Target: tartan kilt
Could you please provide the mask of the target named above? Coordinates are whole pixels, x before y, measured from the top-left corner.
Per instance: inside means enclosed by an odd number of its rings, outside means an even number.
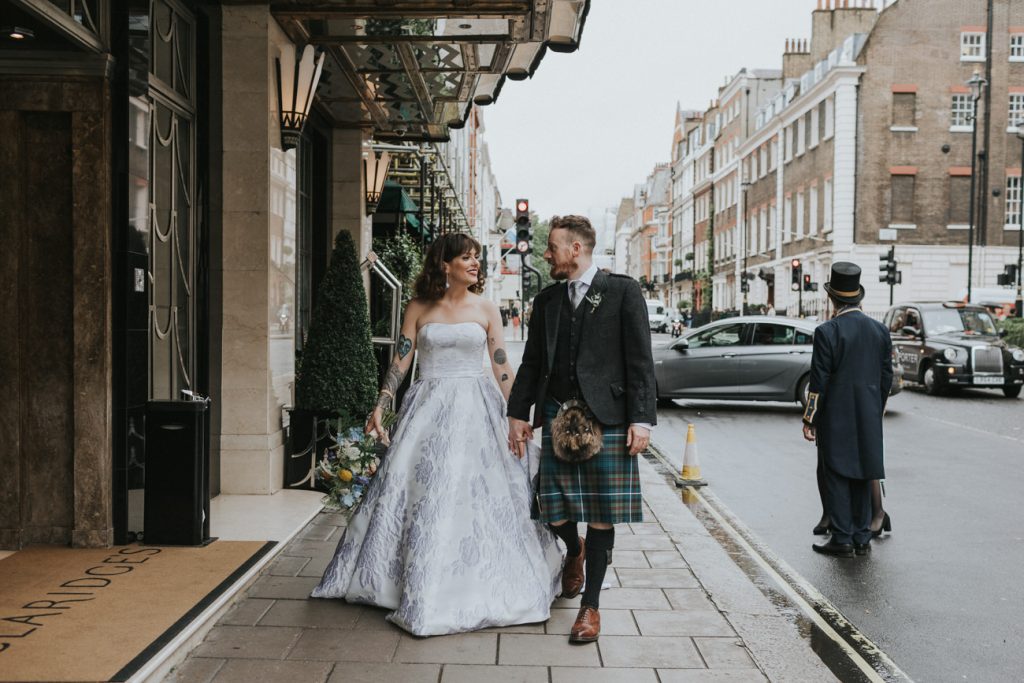
[[[550,431],[547,426],[557,413],[560,404],[549,399],[544,406],[544,425],[539,472],[538,502],[540,513],[533,518],[545,522],[562,521],[608,523],[638,523],[642,521],[642,501],[637,458],[629,455],[627,445],[628,426],[603,426],[603,447],[595,456],[580,464],[571,464],[557,458],[554,454]]]

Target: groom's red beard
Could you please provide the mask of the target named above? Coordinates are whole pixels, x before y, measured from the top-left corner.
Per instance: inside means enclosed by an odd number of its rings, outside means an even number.
[[[553,279],[558,280],[568,279],[569,273],[564,269],[560,269],[553,264],[549,264],[550,266],[550,274]]]

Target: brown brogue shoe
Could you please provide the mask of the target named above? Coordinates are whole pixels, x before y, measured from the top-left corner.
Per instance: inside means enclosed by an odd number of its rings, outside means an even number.
[[[600,617],[599,610],[593,607],[584,605],[580,609],[575,622],[571,630],[569,638],[570,643],[578,644],[594,642],[598,640],[600,633]]]
[[[562,590],[561,597],[567,599],[575,598],[583,588],[585,575],[584,570],[585,553],[584,538],[579,538],[580,551],[579,555],[575,557],[567,557],[564,564],[561,578]]]

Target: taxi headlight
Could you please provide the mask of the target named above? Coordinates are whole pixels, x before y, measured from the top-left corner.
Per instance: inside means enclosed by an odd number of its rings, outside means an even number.
[[[1024,362],[1024,350],[1020,349],[1015,349],[1012,353],[1012,357],[1014,361],[1019,362]]]
[[[951,348],[948,348],[943,351],[943,355],[946,360],[950,362],[955,362],[957,358],[957,353],[955,349]]]

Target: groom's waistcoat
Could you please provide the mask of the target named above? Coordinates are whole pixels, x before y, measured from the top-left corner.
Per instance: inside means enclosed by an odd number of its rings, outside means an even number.
[[[567,295],[560,309],[558,331],[551,377],[548,384],[547,397],[561,402],[580,397],[576,363],[579,353],[583,315],[582,306],[574,309]]]

